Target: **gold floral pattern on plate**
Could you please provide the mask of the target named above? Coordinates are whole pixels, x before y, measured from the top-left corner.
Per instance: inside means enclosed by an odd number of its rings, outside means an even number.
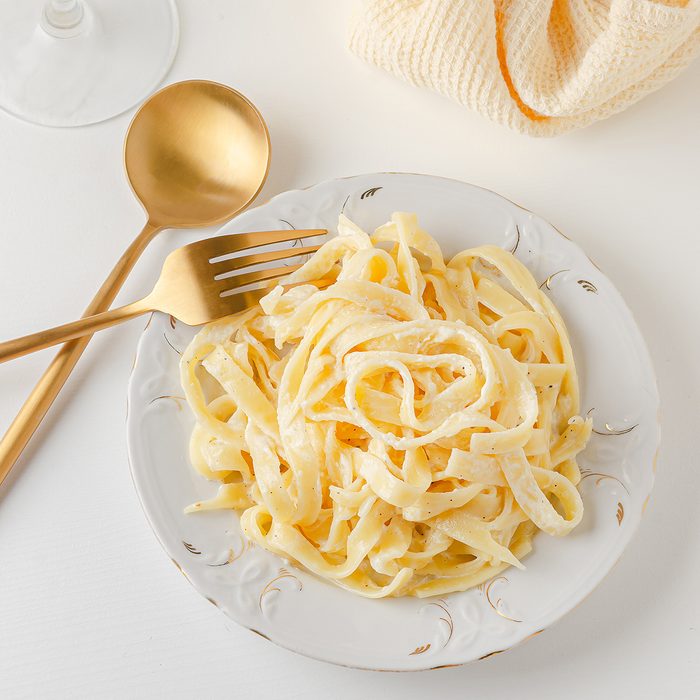
[[[516,239],[515,243],[509,252],[513,255],[515,255],[521,240],[521,233],[520,228],[518,224],[516,224],[515,227],[516,235]]]
[[[609,422],[604,423],[605,430],[600,430],[593,427],[592,432],[600,436],[622,436],[630,433],[639,426],[638,422],[625,428],[615,429]],[[595,410],[594,406],[587,411],[586,417],[589,417]]]
[[[164,332],[163,337],[164,339],[171,349],[180,356],[182,355],[182,351],[181,351],[174,346],[165,333]]]
[[[223,561],[216,563],[206,563],[206,566],[215,567],[225,566],[231,564],[242,557],[248,550],[252,548],[252,543],[241,535],[239,535],[240,545],[240,549],[237,553],[233,548],[229,548]],[[203,552],[196,546],[188,542],[183,540],[182,543],[189,553],[196,556],[202,556]]]
[[[501,617],[511,622],[517,623],[521,623],[522,620],[510,616],[503,611],[503,599],[499,597],[492,600],[492,589],[502,583],[509,583],[507,576],[497,576],[479,586],[479,589],[484,595],[491,608]],[[493,596],[497,594],[493,591]]]
[[[421,608],[421,611],[433,607],[440,609],[441,614],[437,621],[444,622],[448,631],[448,635],[441,648],[444,649],[449,643],[453,636],[454,630],[454,621],[447,601],[441,598],[427,604]],[[415,648],[408,656],[423,654],[432,647],[432,643],[426,643]]]
[[[629,433],[639,426],[636,424],[624,429],[614,429],[609,423],[605,423],[605,431],[601,431],[594,428],[593,431],[595,434],[603,436],[616,436],[625,435]]]
[[[546,286],[546,289],[551,290],[551,283],[554,277],[560,274],[572,271],[569,269],[562,269],[550,274],[539,286],[539,290]]]
[[[185,397],[177,395],[162,395],[153,398],[148,404],[152,404],[158,401],[163,400],[172,400],[175,404],[178,410],[181,412],[183,405],[186,401]]]
[[[599,486],[603,481],[610,480],[617,482],[627,493],[629,495],[630,493],[628,487],[616,476],[604,473],[591,471],[586,469],[581,469],[581,482],[589,478],[596,478],[595,487]]]
[[[589,281],[584,279],[580,279],[576,281],[584,290],[588,292],[597,294],[598,292],[596,285]]]
[[[258,602],[260,610],[262,611],[264,597],[273,592],[281,592],[281,588],[275,584],[287,579],[295,581],[299,592],[303,590],[303,585],[302,581],[285,567],[281,567],[277,576],[266,584],[260,593]]]
[[[416,647],[416,649],[409,654],[410,656],[417,655],[424,653],[430,649],[431,647],[431,643],[426,643],[426,644]]]
[[[199,550],[192,544],[183,540],[182,543],[184,546],[190,553],[198,556],[202,554],[203,553]]]
[[[378,187],[373,187],[369,189],[368,189],[361,194],[360,199],[363,200],[367,198],[372,197],[380,190],[384,188],[380,186]]]
[[[550,274],[539,286],[540,289],[545,288],[551,291],[551,283],[554,277],[563,273],[572,271],[570,269],[561,269]],[[581,288],[590,293],[598,294],[598,287],[592,282],[585,279],[578,279],[577,284],[581,286]]]
[[[211,567],[217,567],[229,565],[233,563],[245,554],[253,545],[251,541],[241,536],[239,536],[241,547],[237,554],[233,548],[229,549],[228,555],[224,561],[217,563],[206,564]]]

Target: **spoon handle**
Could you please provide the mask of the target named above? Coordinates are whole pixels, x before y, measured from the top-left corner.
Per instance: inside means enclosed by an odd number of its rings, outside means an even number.
[[[34,388],[0,442],[0,484],[2,483],[57,396],[89,342],[91,335],[67,342],[61,349]],[[148,221],[142,231],[123,254],[99,290],[86,310],[85,315],[92,315],[108,309],[146,246],[161,229]]]

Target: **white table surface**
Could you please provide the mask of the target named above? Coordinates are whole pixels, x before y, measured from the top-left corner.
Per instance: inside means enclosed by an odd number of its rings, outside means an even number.
[[[348,4],[323,0],[180,0],[182,33],[180,49],[167,82],[202,76],[238,87],[256,103],[269,123],[273,145],[273,166],[260,202],[280,191],[337,176],[382,170],[424,172],[457,178],[495,190],[547,218],[585,248],[614,281],[635,313],[653,355],[663,401],[663,442],[655,489],[640,530],[615,569],[590,597],[549,631],[508,653],[465,667],[420,673],[372,673],[333,667],[285,651],[237,626],[195,593],[161,550],[142,513],[128,472],[124,431],[126,383],[142,321],[137,320],[97,337],[0,495],[0,698],[420,698],[432,696],[474,698],[700,698],[700,461],[697,447],[700,389],[700,306],[697,300],[700,229],[700,60],[673,83],[617,117],[556,140],[537,140],[512,133],[429,92],[418,90],[359,62],[344,48]],[[93,127],[70,130],[41,129],[0,113],[0,336],[8,338],[78,316],[144,218],[127,185],[121,166],[122,141],[131,113]],[[52,355],[47,351],[0,367],[0,426],[7,425]],[[150,289],[165,254],[199,234],[169,231],[150,246],[119,298],[128,301]]]

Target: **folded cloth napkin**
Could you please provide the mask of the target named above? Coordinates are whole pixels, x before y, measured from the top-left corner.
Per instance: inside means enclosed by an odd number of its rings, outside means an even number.
[[[700,49],[700,0],[363,0],[351,26],[350,49],[360,57],[416,85],[430,87],[498,122],[523,133],[541,136],[557,135],[587,125],[621,111],[676,76]]]

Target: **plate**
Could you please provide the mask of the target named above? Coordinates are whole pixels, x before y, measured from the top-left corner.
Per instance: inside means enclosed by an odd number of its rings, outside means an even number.
[[[399,210],[417,212],[422,226],[437,238],[446,256],[475,245],[493,243],[512,251],[530,270],[556,304],[567,323],[581,381],[582,412],[592,411],[595,433],[579,460],[583,475],[580,487],[586,511],[581,525],[564,539],[538,534],[524,571],[512,569],[474,589],[436,599],[407,598],[367,600],[319,579],[288,562],[243,540],[234,511],[184,515],[184,506],[213,496],[217,487],[194,472],[188,460],[188,441],[194,421],[179,385],[178,357],[197,330],[155,313],[141,337],[128,391],[128,448],[133,479],[146,514],[167,555],[202,595],[241,625],[282,646],[317,659],[348,666],[381,670],[417,670],[455,665],[492,656],[538,634],[585,598],[613,566],[637,528],[652,487],[659,434],[657,415],[659,402],[654,373],[645,344],[628,308],[611,283],[574,243],[540,218],[493,193],[464,183],[431,176],[384,173],[332,180],[307,189],[287,192],[244,214],[223,228],[221,233],[288,228],[335,228],[341,211],[369,232]]]

